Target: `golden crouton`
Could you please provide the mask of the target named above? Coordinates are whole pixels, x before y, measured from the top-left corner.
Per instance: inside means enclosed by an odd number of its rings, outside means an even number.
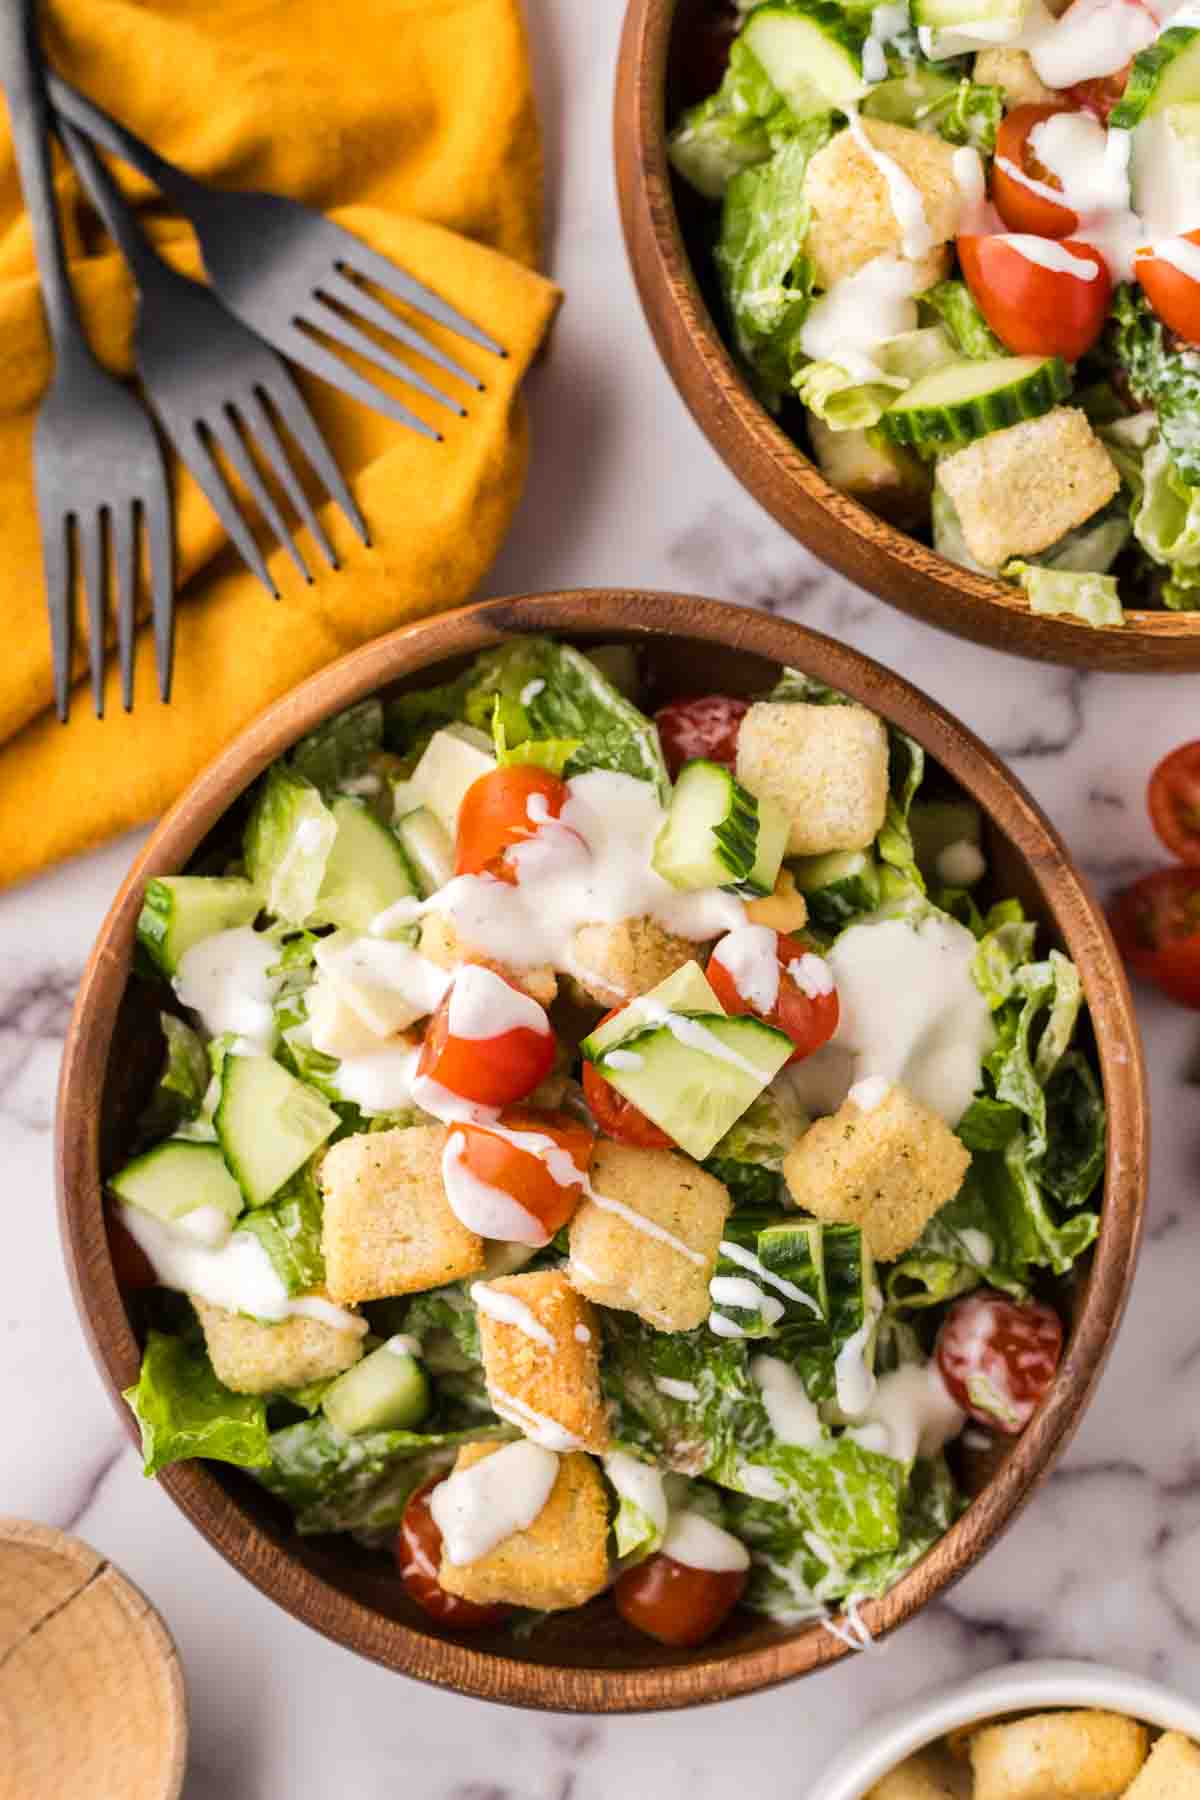
[[[971,1159],[966,1148],[939,1116],[894,1084],[879,1103],[865,1112],[849,1098],[834,1116],[816,1121],[789,1151],[782,1166],[787,1185],[798,1206],[825,1222],[858,1224],[876,1260],[894,1261],[915,1243],[930,1218],[958,1192]]]
[[[602,1478],[596,1464],[585,1454],[576,1452],[560,1456],[558,1475],[548,1501],[531,1526],[506,1538],[485,1555],[468,1564],[453,1565],[443,1556],[437,1579],[447,1592],[480,1604],[505,1603],[547,1612],[581,1605],[604,1590],[609,1580],[607,1553],[608,1507]],[[504,1448],[495,1442],[464,1445],[458,1452],[454,1472],[467,1469]]]
[[[575,1291],[562,1270],[542,1270],[474,1284],[471,1291],[476,1304],[485,1377],[496,1413],[551,1449],[577,1448],[602,1452],[609,1443],[609,1423],[599,1379],[600,1323],[592,1306]]]
[[[634,1148],[603,1140],[597,1144],[590,1175],[592,1195],[581,1204],[570,1225],[570,1261],[566,1270],[573,1287],[602,1305],[633,1312],[658,1329],[669,1332],[687,1330],[701,1324],[710,1310],[708,1289],[730,1203],[725,1185],[685,1157],[670,1151]]]
[[[803,187],[813,213],[805,245],[818,288],[826,289],[882,254],[902,255],[903,229],[894,211],[887,181],[850,130],[840,133],[810,160]],[[956,235],[963,198],[953,168],[954,147],[939,138],[882,120],[862,119],[861,130],[872,145],[895,162],[919,192],[934,248],[917,261],[916,292],[924,291],[947,273],[947,253],[943,247]]]
[[[942,1747],[938,1746],[917,1753],[887,1775],[870,1790],[865,1800],[971,1800],[971,1779],[969,1771]]]
[[[824,706],[795,702],[761,702],[752,706],[742,722],[738,738],[737,777],[755,796],[771,798],[785,810],[791,822],[787,853],[794,855],[813,855],[836,850],[863,849],[873,842],[884,822],[888,795],[889,748],[885,727],[875,715],[857,704]]]
[[[981,51],[976,55],[973,74],[974,82],[981,85],[997,86],[1003,90],[1006,111],[1028,104],[1056,104],[1062,97],[1044,84],[1037,74],[1028,52],[1021,49],[997,47]]]
[[[461,1224],[447,1202],[440,1163],[448,1134],[443,1126],[428,1126],[359,1134],[344,1139],[327,1151],[318,1173],[325,1200],[322,1239],[329,1293],[340,1303],[385,1298],[423,1290],[477,1273],[483,1266],[483,1240]]]
[[[195,1296],[190,1296],[202,1327],[209,1358],[219,1380],[235,1393],[262,1394],[298,1387],[337,1375],[362,1358],[365,1320],[358,1329],[341,1329],[318,1318],[294,1314],[279,1324],[266,1324],[210,1304]],[[312,1298],[327,1298],[320,1290]]]
[[[1097,512],[1115,495],[1121,483],[1117,469],[1081,410],[1060,406],[1041,416],[989,434],[944,458],[939,464],[937,480],[955,506],[969,553],[984,568],[999,569],[1011,558],[1038,554]]]
[[[696,944],[669,934],[651,917],[626,919],[616,924],[588,923],[576,932],[572,951],[575,985],[587,1000],[608,1009],[648,991],[696,957]]]
[[[807,924],[808,910],[805,896],[798,891],[791,871],[781,868],[771,895],[746,902],[746,919],[748,924],[765,926],[785,934],[799,932]]]
[[[1049,1712],[982,1729],[971,1739],[970,1752],[975,1779],[975,1800],[1120,1800],[1140,1770],[1147,1756],[1148,1736],[1145,1726],[1125,1716],[1101,1711]]]
[[[1124,1800],[1200,1800],[1200,1746],[1179,1732],[1168,1732],[1155,1743],[1143,1768],[1125,1794]]]
[[[911,452],[888,442],[876,443],[865,429],[835,430],[811,412],[807,419],[810,446],[818,467],[832,486],[898,526],[911,530],[929,519],[932,478],[927,465]]]
[[[421,954],[441,968],[453,970],[468,962],[488,967],[513,982],[544,1006],[549,1006],[557,993],[557,979],[553,970],[547,965],[538,965],[525,968],[508,967],[497,961],[474,951],[459,938],[454,919],[435,912],[426,914],[422,920],[419,947]]]

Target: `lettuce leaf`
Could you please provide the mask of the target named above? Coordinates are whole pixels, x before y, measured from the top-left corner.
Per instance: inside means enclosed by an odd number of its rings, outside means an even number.
[[[383,708],[379,699],[371,698],[357,703],[325,721],[296,745],[289,758],[292,769],[327,795],[337,792],[341,783],[365,773],[370,757],[381,748],[383,735]]]
[[[277,761],[266,773],[245,831],[244,852],[248,875],[263,896],[265,909],[288,923],[303,925],[314,912],[337,828],[333,815],[325,805],[318,788],[305,777]]]
[[[1175,610],[1191,610],[1200,605],[1200,486],[1188,485],[1173,461],[1163,435],[1149,443],[1142,460],[1143,491],[1133,513],[1133,537],[1156,563],[1167,565],[1172,575],[1163,592],[1164,602]]]
[[[948,279],[937,284],[920,295],[920,305],[930,307],[946,327],[956,348],[964,355],[973,359],[986,359],[1005,354],[1004,347],[991,331],[966,283],[958,279]]]
[[[1118,287],[1111,307],[1112,324],[1107,344],[1117,363],[1123,368],[1135,398],[1156,411],[1162,441],[1183,487],[1200,488],[1200,352],[1192,348],[1168,348],[1163,326],[1143,296],[1131,286]]]
[[[671,165],[699,192],[708,199],[721,200],[731,179],[743,170],[767,160],[776,146],[796,128],[790,109],[743,38],[739,37],[732,44],[727,68],[719,89],[704,101],[686,110],[667,141]]]
[[[305,1293],[324,1284],[325,1268],[322,1246],[323,1202],[311,1163],[301,1168],[269,1204],[246,1213],[235,1228],[257,1238],[291,1295]]]
[[[809,364],[793,377],[792,385],[803,403],[834,430],[858,429],[875,425],[893,399],[920,377],[959,359],[959,355],[946,331],[939,325],[908,331],[881,342],[871,350],[865,377],[861,358],[850,358],[846,367],[834,358]]]
[[[889,797],[884,825],[877,840],[877,852],[883,864],[881,891],[884,900],[889,901],[925,895],[925,881],[918,868],[909,820],[912,804],[924,778],[925,761],[923,748],[897,727],[889,726],[890,757],[889,770]]]
[[[1125,620],[1117,577],[1099,573],[1050,569],[1018,560],[1008,565],[1006,573],[1017,577],[1029,600],[1031,612],[1038,615],[1071,615],[1096,628],[1124,625]]]
[[[136,1140],[141,1148],[156,1143],[176,1132],[180,1126],[196,1118],[201,1111],[209,1081],[209,1063],[203,1042],[195,1031],[175,1015],[164,1012],[159,1016],[166,1047],[165,1060],[155,1088],[138,1121]]]
[[[811,1121],[786,1083],[777,1083],[763,1091],[723,1137],[702,1165],[729,1189],[735,1208],[774,1208],[780,1203],[782,1166],[787,1153]]]
[[[141,1432],[144,1475],[151,1477],[173,1462],[201,1456],[255,1469],[270,1462],[265,1402],[261,1397],[231,1393],[217,1378],[201,1346],[153,1330],[148,1335],[137,1384],[122,1395],[137,1416]]]

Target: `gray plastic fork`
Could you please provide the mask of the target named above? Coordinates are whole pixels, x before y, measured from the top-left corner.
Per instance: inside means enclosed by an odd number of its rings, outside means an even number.
[[[209,188],[173,165],[60,78],[49,75],[50,98],[59,116],[144,173],[193,224],[212,285],[230,311],[287,357],[357,399],[434,440],[441,435],[390,394],[350,366],[314,333],[333,340],[462,416],[466,409],[362,329],[367,324],[476,390],[484,385],[419,330],[359,284],[366,280],[388,291],[413,311],[498,356],[507,354],[493,338],[421,283],[333,221],[294,200],[261,191]]]
[[[78,173],[107,230],[124,254],[141,296],[134,341],[135,364],[143,386],[181,461],[190,469],[246,563],[276,599],[279,593],[253,534],[240,513],[214,453],[218,449],[240,477],[278,541],[286,547],[305,580],[312,580],[305,561],[249,450],[252,442],[332,567],[338,568],[337,558],[281,441],[273,415],[280,419],[364,543],[369,542],[365,522],[297,387],[276,353],[221,305],[208,288],[176,272],[158,255],[141,232],[116,183],[87,139],[59,118],[58,129]]]
[[[38,412],[34,443],[34,473],[51,635],[55,706],[64,723],[69,714],[73,635],[73,561],[81,565],[88,609],[91,684],[96,715],[103,714],[106,617],[106,519],[116,591],[117,632],[124,705],[132,705],[134,632],[140,528],[143,522],[148,540],[159,687],[164,701],[170,692],[173,603],[173,527],[166,468],[154,426],[138,400],[99,365],[88,347],[70,283],[59,227],[50,163],[51,118],[34,40],[31,0],[0,0],[0,81],[7,100],[22,187],[31,222],[44,306],[54,351],[54,375]],[[71,525],[75,528],[75,558],[71,549]]]

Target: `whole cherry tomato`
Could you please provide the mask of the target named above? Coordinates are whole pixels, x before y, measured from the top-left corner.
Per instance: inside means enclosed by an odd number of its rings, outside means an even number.
[[[1200,864],[1200,739],[1181,746],[1161,761],[1151,775],[1148,793],[1149,810],[1154,828],[1167,849],[1186,864]]]
[[[938,1334],[935,1355],[945,1385],[955,1403],[974,1420],[1006,1435],[1016,1435],[1023,1429],[1052,1384],[1062,1355],[1063,1326],[1055,1310],[1035,1300],[1018,1304],[996,1292],[982,1290],[963,1297],[950,1308]]]
[[[654,714],[669,775],[674,780],[685,763],[704,757],[732,769],[736,763],[738,733],[750,702],[729,696],[713,695],[672,702]]]
[[[816,957],[799,938],[773,932],[779,975],[776,1003],[764,1014],[742,993],[731,970],[721,959],[723,939],[714,949],[706,969],[708,979],[724,1010],[731,1015],[756,1014],[786,1033],[797,1046],[788,1065],[808,1057],[832,1038],[839,1022],[839,1001],[828,964]],[[751,927],[756,932],[771,929],[767,927]]]
[[[617,1611],[628,1624],[663,1643],[680,1648],[702,1644],[721,1625],[738,1601],[748,1580],[746,1570],[720,1571],[694,1569],[661,1552],[622,1574],[615,1585],[614,1595]]]
[[[1071,236],[1079,227],[1078,215],[1070,208],[1059,204],[1028,185],[1032,181],[1042,188],[1062,192],[1061,180],[1038,161],[1028,141],[1034,128],[1066,109],[1057,104],[1020,105],[1007,115],[999,127],[992,173],[992,199],[1010,231],[1054,238]]]
[[[534,765],[508,765],[488,772],[470,785],[460,805],[457,823],[455,858],[455,875],[477,875],[485,872],[514,883],[518,874],[505,857],[505,851],[533,836],[544,818],[558,818],[568,797],[567,785],[558,777]]]
[[[1110,911],[1110,920],[1118,946],[1132,970],[1186,1007],[1200,1009],[1200,865],[1161,869],[1141,878],[1118,896]]]
[[[584,1058],[582,1066],[582,1082],[586,1104],[599,1129],[606,1135],[621,1143],[644,1148],[675,1148],[675,1141],[612,1086],[590,1060]],[[603,1025],[616,1016],[624,1008],[618,1007],[611,1010],[599,1023]]]
[[[1137,250],[1134,266],[1135,275],[1156,314],[1173,331],[1190,343],[1200,343],[1200,276],[1186,272],[1149,248]],[[1200,272],[1200,228],[1183,234],[1182,242],[1197,247],[1194,253],[1185,251]]]
[[[1089,244],[1064,239],[1053,243],[1029,234],[958,237],[957,248],[965,280],[992,330],[1009,350],[1018,355],[1060,356],[1074,362],[1096,343],[1104,327],[1112,291],[1111,277],[1102,255]],[[1046,267],[1047,257],[1062,265]]]
[[[432,1080],[462,1098],[489,1106],[505,1106],[526,1098],[550,1072],[555,1060],[555,1039],[543,1008],[517,985],[482,965],[467,964],[457,972],[454,983],[431,1018],[418,1057],[418,1075]],[[498,1030],[484,1033],[481,1029],[489,1014],[501,1022]],[[470,1013],[470,1030],[461,1029],[461,1022]]]
[[[543,1228],[542,1244],[547,1242],[571,1218],[583,1197],[595,1143],[595,1136],[583,1123],[563,1114],[544,1114],[511,1110],[503,1113],[498,1123],[503,1132],[529,1138],[529,1143],[517,1143],[491,1127],[471,1124],[454,1127],[464,1140],[459,1159],[478,1182],[506,1193]]]
[[[442,1556],[442,1535],[430,1511],[429,1498],[443,1478],[438,1475],[413,1492],[407,1503],[393,1549],[396,1564],[406,1592],[431,1618],[456,1630],[472,1631],[498,1626],[509,1614],[512,1609],[504,1605],[481,1605],[448,1593],[440,1584],[438,1577]]]

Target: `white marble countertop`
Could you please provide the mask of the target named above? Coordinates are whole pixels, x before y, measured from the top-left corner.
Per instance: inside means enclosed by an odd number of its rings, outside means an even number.
[[[1200,1695],[1200,1321],[1195,1301],[1200,1235],[1196,1197],[1200,1104],[1185,1079],[1200,1050],[1200,1020],[1139,993],[1157,1119],[1149,1229],[1134,1300],[1107,1374],[1068,1458],[1005,1540],[951,1595],[884,1647],[813,1681],[702,1713],[607,1721],[527,1715],[425,1689],[360,1661],[293,1621],[238,1578],[141,1474],[86,1354],[62,1269],[54,1219],[51,1140],[56,1071],[71,1000],[96,927],[139,840],[135,836],[0,899],[0,1119],[8,1241],[0,1266],[0,1510],[76,1530],[138,1580],[162,1609],[182,1651],[194,1723],[187,1800],[545,1800],[716,1800],[754,1774],[759,1793],[803,1795],[807,1778],[864,1718],[902,1697],[1006,1659],[1054,1653],[1108,1659]],[[487,587],[489,593],[609,583],[690,589],[778,612],[839,636],[897,669],[964,717],[1020,774],[1059,825],[1102,892],[1158,859],[1141,797],[1153,761],[1197,729],[1195,678],[1085,676],[976,649],[904,618],[827,571],[760,512],[704,442],[661,369],[632,292],[616,217],[608,133],[619,6],[528,0],[546,129],[553,270],[569,293],[551,355],[529,382],[536,429],[533,473],[515,532]]]

